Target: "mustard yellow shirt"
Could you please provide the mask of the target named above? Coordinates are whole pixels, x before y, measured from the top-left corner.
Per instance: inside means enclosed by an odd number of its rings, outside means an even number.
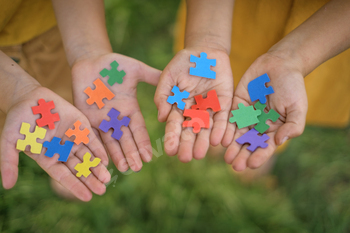
[[[56,22],[52,5],[50,0],[0,0],[0,46],[8,46],[12,45],[21,44],[30,40],[43,33],[51,28],[56,25]]]

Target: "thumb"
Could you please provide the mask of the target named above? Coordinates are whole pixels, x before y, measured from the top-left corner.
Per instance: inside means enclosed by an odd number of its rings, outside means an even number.
[[[162,72],[159,70],[149,66],[144,63],[140,62],[141,63],[140,65],[141,67],[139,76],[141,82],[145,82],[154,86],[156,86],[158,83]]]
[[[166,75],[166,71],[164,74],[164,71],[161,75],[160,80],[155,93],[154,100],[155,103],[158,110],[158,120],[161,122],[165,122],[167,119],[170,112],[172,108],[172,105],[167,102],[168,97],[170,96],[172,92],[171,92],[173,85],[172,85],[166,81],[167,79],[162,76]]]
[[[275,137],[275,141],[277,145],[279,145],[283,144],[286,140],[299,136],[303,133],[305,126],[306,117],[307,109],[303,110],[304,109],[294,109],[289,112],[287,112],[286,122],[278,129]]]
[[[13,148],[6,146],[6,143],[2,143],[6,140],[3,137],[1,140],[1,149],[0,154],[1,152],[0,163],[1,166],[0,171],[1,169],[2,184],[5,189],[9,189],[13,187],[15,184],[17,180],[18,176],[18,168],[19,154],[17,150],[13,147]],[[11,145],[13,144],[7,143]]]

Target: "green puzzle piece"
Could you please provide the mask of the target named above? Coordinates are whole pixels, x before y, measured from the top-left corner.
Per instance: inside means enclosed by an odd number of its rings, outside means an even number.
[[[103,69],[100,73],[101,76],[104,77],[109,76],[108,83],[111,86],[115,84],[116,82],[119,84],[121,84],[123,82],[123,78],[126,74],[123,70],[119,71],[117,69],[119,65],[116,61],[112,61],[114,62],[110,63],[111,68],[110,70],[106,69]]]
[[[270,126],[266,124],[266,122],[268,119],[274,122],[276,122],[280,115],[274,110],[272,109],[267,113],[263,110],[266,108],[266,104],[261,104],[259,100],[254,106],[255,108],[256,109],[261,111],[261,115],[258,116],[259,123],[254,127],[259,133],[264,133],[269,127]]]
[[[231,111],[233,115],[229,120],[232,123],[236,122],[239,129],[258,123],[259,121],[257,117],[258,116],[261,114],[261,110],[255,110],[253,106],[249,106],[245,107],[243,103],[239,103],[238,106],[239,109]]]

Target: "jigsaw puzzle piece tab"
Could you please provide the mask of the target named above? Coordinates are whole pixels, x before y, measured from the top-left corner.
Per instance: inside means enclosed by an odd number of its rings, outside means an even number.
[[[85,145],[89,143],[89,140],[88,135],[90,132],[87,128],[80,130],[81,123],[78,119],[74,124],[74,130],[72,129],[68,129],[65,133],[66,136],[70,137],[74,135],[75,137],[74,143],[75,142],[78,146],[80,143],[84,143]]]
[[[201,52],[200,55],[200,57],[197,57],[193,55],[190,56],[190,62],[194,62],[196,63],[196,67],[190,67],[190,69],[189,74],[192,75],[207,78],[212,79],[216,79],[216,72],[211,70],[210,67],[213,66],[213,67],[216,66],[216,59],[209,59],[208,60],[207,55],[205,52]]]
[[[207,93],[207,97],[205,98],[201,95],[194,96],[196,103],[196,105],[192,105],[191,107],[192,109],[205,110],[209,108],[210,108],[215,112],[217,112],[221,110],[221,108],[217,95],[216,90],[212,90]]]
[[[121,140],[120,139],[123,133],[121,130],[122,125],[123,126],[128,127],[130,120],[130,118],[128,117],[123,117],[122,120],[118,120],[118,116],[120,115],[120,112],[113,108],[112,108],[107,115],[110,117],[110,121],[103,120],[100,125],[99,127],[102,131],[106,133],[108,130],[112,128],[114,131],[111,136],[117,140]]]
[[[58,161],[66,162],[67,161],[72,148],[74,143],[70,141],[65,141],[64,145],[62,145],[60,144],[61,140],[61,138],[55,137],[50,141],[52,142],[46,141],[44,142],[43,146],[47,148],[47,152],[46,150],[45,156],[52,158],[54,155],[55,154],[59,154],[59,157]]]
[[[41,114],[41,118],[37,119],[36,122],[39,127],[42,127],[47,125],[49,129],[55,129],[55,125],[54,122],[56,122],[60,120],[59,114],[57,113],[52,114],[51,111],[51,110],[55,108],[55,105],[53,101],[46,102],[44,99],[39,99],[38,102],[38,106],[34,106],[32,107],[32,111],[34,115],[39,114]]]
[[[208,112],[204,110],[186,109],[183,114],[183,116],[192,118],[190,119],[192,120],[184,121],[183,123],[183,127],[193,127],[193,132],[195,133],[199,133],[202,127],[203,128],[209,128],[210,126],[210,117],[209,112]]]
[[[232,123],[236,122],[237,125],[239,129],[255,124],[259,122],[258,117],[261,113],[261,110],[255,110],[253,106],[249,106],[245,107],[243,103],[239,103],[238,106],[239,109],[231,111],[233,115],[234,116],[229,119],[230,123]]]
[[[116,61],[112,61],[114,62],[110,63],[111,68],[110,70],[106,69],[103,69],[100,73],[101,76],[104,77],[109,76],[108,83],[111,86],[115,84],[116,83],[120,84],[123,82],[123,78],[126,74],[124,70],[118,71],[118,69],[117,69],[119,65]]]
[[[47,131],[46,129],[35,126],[35,128],[34,132],[30,132],[30,127],[32,126],[28,123],[24,122],[22,122],[20,130],[20,134],[25,135],[25,139],[23,140],[19,139],[17,140],[16,149],[23,151],[25,151],[26,146],[29,145],[30,147],[30,152],[34,154],[40,154],[42,149],[42,144],[37,142],[36,140],[39,139],[44,139]]]
[[[91,87],[87,87],[84,91],[84,93],[88,95],[89,97],[86,101],[87,104],[91,105],[95,103],[96,103],[99,109],[100,109],[105,105],[102,100],[105,98],[109,100],[110,100],[115,96],[99,78],[92,83],[95,85],[95,89],[93,90],[92,91]]]
[[[78,177],[80,177],[83,175],[86,179],[91,173],[90,168],[93,167],[95,167],[100,163],[101,159],[99,158],[94,158],[93,161],[90,161],[91,157],[91,154],[87,152],[88,153],[85,153],[83,157],[83,161],[82,163],[78,163],[74,168],[74,169],[79,172],[75,175]]]
[[[235,141],[242,145],[246,143],[250,144],[250,146],[246,148],[250,151],[253,152],[259,147],[264,148],[265,148],[269,145],[266,143],[265,143],[269,138],[269,136],[265,134],[264,134],[261,136],[258,135],[259,132],[253,128],[254,129],[252,129],[237,139]]]
[[[253,102],[257,100],[258,100],[263,104],[265,104],[267,100],[266,97],[268,95],[274,93],[272,86],[266,87],[266,83],[270,82],[270,78],[269,77],[266,73],[249,82],[248,87],[248,92],[250,96],[251,101]]]
[[[179,109],[184,110],[185,106],[185,101],[184,103],[183,99],[187,99],[189,97],[190,93],[186,91],[181,92],[179,88],[180,87],[175,86],[172,88],[172,92],[175,94],[173,96],[169,96],[167,100],[168,103],[173,104],[176,102]]]
[[[267,113],[263,110],[266,108],[266,104],[261,104],[259,100],[254,106],[255,108],[261,110],[261,115],[258,116],[259,123],[254,127],[259,133],[264,133],[270,126],[266,124],[266,121],[269,120],[276,122],[280,116],[276,111],[272,109]]]

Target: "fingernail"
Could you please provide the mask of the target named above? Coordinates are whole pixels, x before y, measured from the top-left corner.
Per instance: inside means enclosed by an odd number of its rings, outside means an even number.
[[[285,140],[286,141],[290,138],[287,136],[283,138],[281,142],[281,146],[284,142],[285,144]]]
[[[129,168],[124,172],[120,172],[123,174],[129,172],[130,168]]]
[[[139,171],[135,171],[135,173],[139,173],[142,169],[142,167]]]

